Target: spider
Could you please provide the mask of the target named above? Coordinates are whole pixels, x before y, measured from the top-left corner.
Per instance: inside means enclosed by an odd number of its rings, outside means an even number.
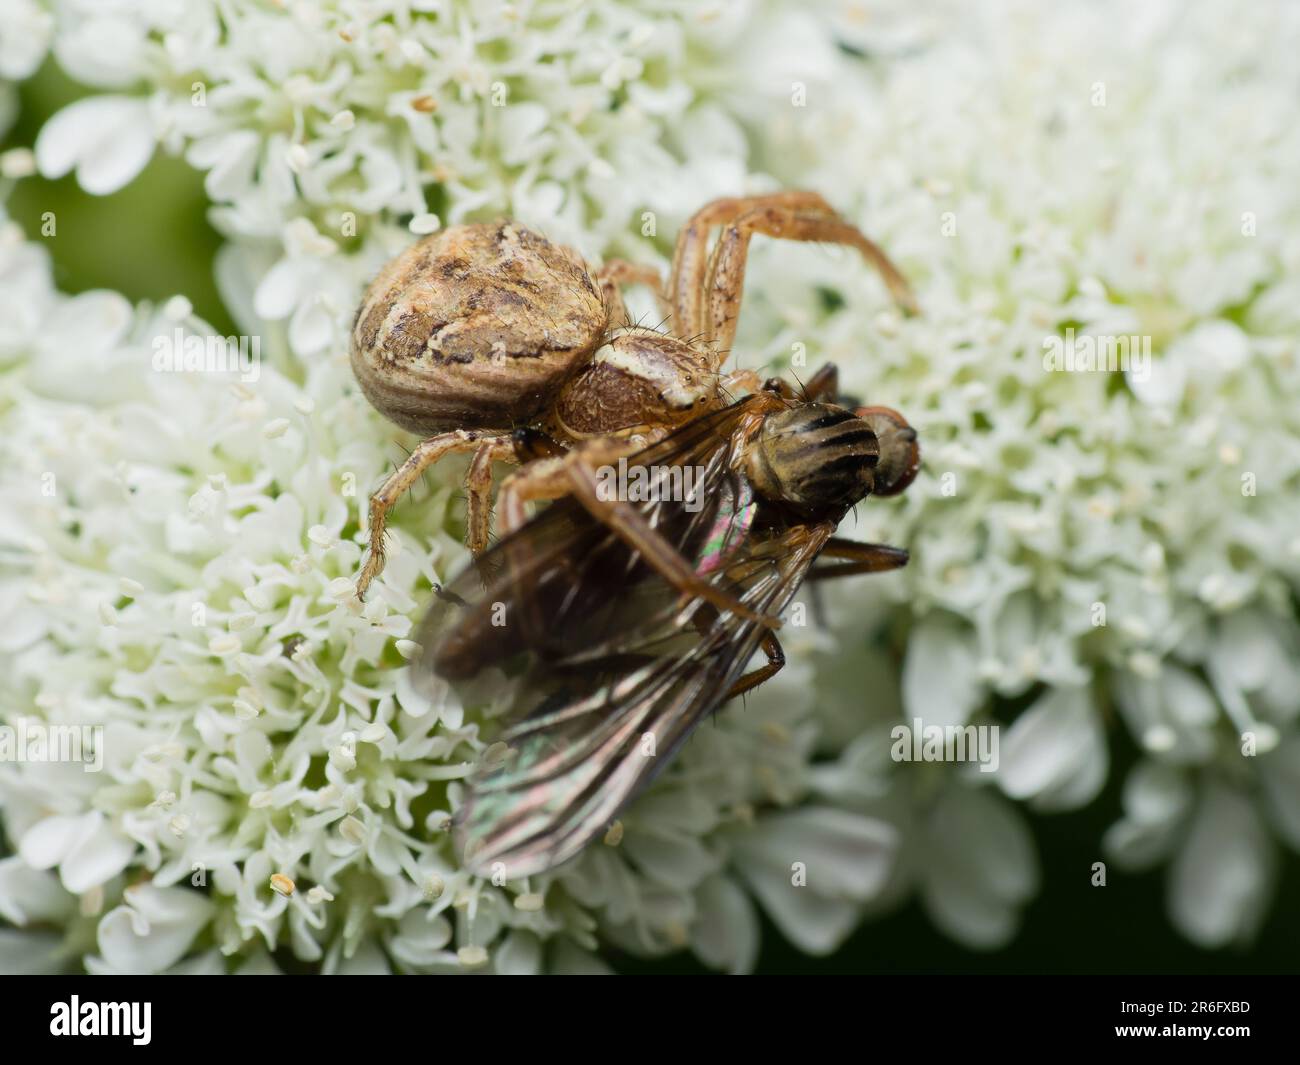
[[[655,268],[614,259],[592,270],[577,253],[513,222],[463,224],[429,235],[394,258],[371,283],[358,309],[352,333],[351,364],[364,395],[388,420],[425,437],[370,499],[369,552],[356,584],[360,598],[383,568],[386,519],[398,500],[434,462],[451,453],[473,452],[466,475],[468,548],[478,556],[489,544],[493,463],[553,459],[576,445],[609,462],[665,437],[674,427],[729,402],[731,389],[757,390],[761,381],[753,371],[720,372],[735,335],[749,245],[753,235],[845,245],[856,248],[881,275],[896,302],[910,313],[917,308],[907,282],[883,251],[814,192],[786,191],[768,195],[715,200],[696,212],[679,233],[667,288]],[[624,283],[650,286],[667,315],[659,329],[631,324],[620,292]],[[522,521],[522,499],[550,498],[544,469],[531,481],[527,465],[508,479],[512,505],[503,525]]]

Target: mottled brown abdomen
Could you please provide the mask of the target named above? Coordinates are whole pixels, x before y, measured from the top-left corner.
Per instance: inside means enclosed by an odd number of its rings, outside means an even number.
[[[367,290],[354,325],[350,358],[354,373],[371,404],[396,424],[425,435],[457,428],[503,429],[526,424],[545,412],[565,382],[588,362],[605,334],[606,314],[599,292],[578,254],[513,223],[460,225],[424,238],[388,263]]]

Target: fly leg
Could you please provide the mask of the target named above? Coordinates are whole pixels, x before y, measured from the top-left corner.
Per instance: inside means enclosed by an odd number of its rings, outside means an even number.
[[[833,364],[827,363],[822,365],[803,387],[804,398],[810,401],[825,400],[831,402],[837,402],[839,390],[838,368]]]
[[[786,661],[783,649],[775,633],[768,631],[764,636],[761,647],[768,660],[765,664],[743,675],[734,682],[724,701],[745,693],[775,676],[784,666]],[[694,612],[692,623],[701,635],[707,638],[711,627],[719,618],[718,611],[708,604],[702,604],[700,609]]]
[[[821,553],[821,558],[827,557],[844,560],[830,565],[816,565],[809,572],[805,580],[814,581],[858,574],[882,572],[898,568],[906,564],[909,558],[908,551],[886,545],[859,542],[833,537],[826,544]]]
[[[728,693],[727,700],[743,694],[772,678],[784,667],[786,660],[781,644],[774,633],[769,632],[765,635],[762,645],[762,649],[767,658],[767,663],[741,676],[734,684]]]

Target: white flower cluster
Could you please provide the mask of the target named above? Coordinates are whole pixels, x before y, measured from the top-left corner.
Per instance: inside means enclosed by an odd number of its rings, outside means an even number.
[[[802,949],[832,951],[864,916],[916,890],[942,928],[974,946],[1005,943],[1039,879],[1031,839],[1012,799],[1049,812],[1089,802],[1123,742],[1142,750],[1106,852],[1126,868],[1171,860],[1170,915],[1189,936],[1211,946],[1247,937],[1266,910],[1280,839],[1300,846],[1300,632],[1293,601],[1300,570],[1297,246],[1300,135],[1290,118],[1296,16],[1280,5],[1241,15],[1206,4],[1056,10],[1056,5],[943,6],[919,17],[903,2],[829,5],[443,0],[14,1],[0,28],[0,79],[28,77],[50,49],[65,72],[99,90],[46,122],[31,163],[100,195],[128,183],[161,147],[201,169],[225,246],[217,275],[239,328],[263,340],[259,375],[154,372],[158,336],[210,334],[183,298],[139,309],[113,293],[56,294],[44,251],[7,226],[0,241],[0,719],[102,726],[104,767],[0,762],[0,826],[14,853],[0,864],[1,967],[147,971],[599,969],[598,939],[647,955],[688,946],[708,965],[745,971],[759,950],[754,898]],[[419,697],[400,668],[430,584],[460,565],[461,503],[451,471],[435,472],[428,496],[397,511],[389,569],[364,607],[353,598],[367,494],[393,459],[395,434],[355,391],[347,363],[347,328],[363,284],[413,234],[471,217],[511,215],[589,253],[663,262],[678,223],[709,197],[778,186],[817,188],[883,243],[917,282],[924,315],[900,320],[862,264],[828,249],[756,246],[736,356],[741,363],[835,360],[850,390],[903,410],[922,433],[928,469],[899,503],[864,505],[856,536],[907,545],[914,561],[898,575],[827,589],[828,620],[787,637],[786,672],[698,735],[609,840],[554,877],[500,887],[457,868],[444,825],[481,750],[476,709]],[[996,774],[892,763],[889,731],[900,719],[986,723],[995,696],[1027,704],[1006,730]],[[1153,337],[1152,376],[1046,372],[1042,341],[1063,329]],[[885,618],[906,659],[875,649]]]
[[[792,111],[771,133],[754,165],[860,211],[919,286],[924,315],[905,321],[860,299],[858,273],[818,255],[797,260],[833,306],[810,285],[789,286],[790,258],[760,260],[750,284],[770,297],[742,325],[742,340],[779,362],[800,346],[839,365],[850,391],[900,408],[921,431],[927,471],[894,510],[863,507],[860,536],[908,545],[912,564],[882,583],[912,610],[898,698],[878,706],[876,724],[854,740],[834,783],[845,788],[877,768],[890,805],[908,788],[921,892],[936,922],[963,940],[991,945],[1005,941],[1035,881],[1032,851],[1007,809],[978,814],[915,772],[881,759],[895,722],[993,723],[998,707],[1023,706],[1002,733],[997,789],[1043,813],[1081,808],[1099,793],[1116,753],[1135,766],[1125,780],[1124,811],[1094,859],[1133,871],[1169,862],[1168,913],[1180,932],[1207,948],[1249,941],[1269,910],[1282,846],[1300,850],[1300,330],[1300,133],[1292,117],[1300,11],[1271,3],[1240,19],[1214,5],[1068,6],[1023,3],[982,11],[957,34],[934,35],[917,57],[879,65],[843,64],[814,122]],[[1092,337],[1150,338],[1150,365],[1059,373],[1044,360],[1050,342],[1071,331]],[[937,887],[929,878],[934,864],[965,863],[970,875]],[[858,590],[840,588],[842,610],[861,614]],[[961,802],[995,803],[990,789]]]

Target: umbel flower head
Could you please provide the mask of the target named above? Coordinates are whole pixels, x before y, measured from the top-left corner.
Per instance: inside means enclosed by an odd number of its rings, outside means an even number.
[[[48,119],[33,147],[0,157],[5,178],[73,173],[88,194],[122,188],[162,150],[199,169],[224,246],[216,268],[226,306],[256,350],[217,346],[184,297],[138,307],[110,291],[60,295],[40,240],[7,223],[0,238],[0,605],[0,716],[8,727],[90,727],[102,765],[1,760],[0,967],[94,972],[601,970],[604,945],[651,956],[687,947],[709,966],[746,971],[757,961],[759,907],[804,951],[831,952],[861,920],[916,891],[939,927],[971,946],[1005,944],[1039,883],[1034,847],[1017,804],[1049,812],[1088,804],[1107,780],[1117,745],[1142,752],[1124,787],[1124,813],[1096,852],[1122,870],[1169,863],[1170,919],[1205,946],[1246,940],[1266,913],[1281,847],[1300,847],[1300,635],[1293,602],[1300,573],[1296,249],[1300,136],[1291,120],[1296,15],[1287,9],[1229,14],[1210,4],[1068,9],[1032,4],[914,16],[907,5],[716,4],[668,14],[657,3],[141,3],[21,2],[0,30],[0,78],[27,78],[47,54],[93,92]],[[466,219],[509,215],[587,253],[665,264],[678,223],[710,197],[786,186],[815,188],[884,244],[918,286],[923,315],[900,320],[864,267],[827,248],[755,249],[735,361],[795,371],[833,359],[851,393],[904,410],[925,441],[927,470],[898,502],[867,501],[853,536],[909,546],[907,570],[837,589],[786,642],[786,671],[702,730],[603,842],[554,875],[498,885],[460,870],[446,827],[500,709],[417,692],[403,668],[428,591],[464,561],[457,470],[435,469],[424,496],[396,511],[386,572],[364,605],[354,597],[369,492],[398,455],[397,434],[360,397],[346,364],[350,315],[377,266],[417,234]],[[890,731],[902,721],[988,724],[1009,705],[997,770],[893,761]],[[1043,355],[1064,333],[1151,338],[1149,372],[1056,372]],[[1154,40],[1175,58],[1139,63]]]

